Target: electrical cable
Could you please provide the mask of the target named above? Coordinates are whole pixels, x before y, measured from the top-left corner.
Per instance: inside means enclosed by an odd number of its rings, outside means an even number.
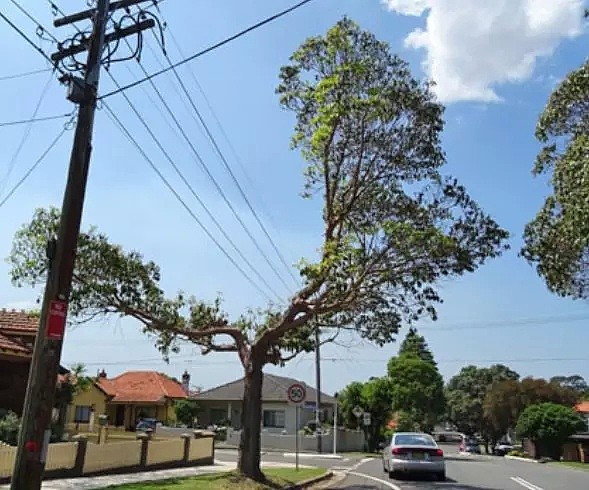
[[[47,148],[36,161],[23,176],[12,188],[7,194],[4,199],[0,201],[0,209],[7,202],[18,189],[28,178],[42,162],[47,155],[53,148],[58,142],[67,130],[67,126],[64,127],[57,136],[50,144]]]
[[[261,220],[257,212],[253,207],[242,186],[236,176],[219,146],[214,136],[211,132],[206,122],[203,118],[192,97],[178,73],[169,56],[165,50],[164,46],[160,45],[166,59],[170,68],[174,74],[177,81],[189,102],[193,110],[205,131],[215,151],[219,157],[250,211],[261,229],[270,243],[276,254],[283,265],[288,272],[295,284],[297,284],[297,280],[294,275],[291,269],[288,265],[283,255],[270,235],[266,227]],[[289,289],[287,285],[284,283],[285,287]],[[151,84],[154,81],[149,80]],[[278,275],[277,271],[274,272]]]
[[[180,66],[206,54],[228,43],[277,19],[299,8],[314,0],[304,0],[287,9],[271,16],[233,35],[186,58],[174,64],[174,68]],[[144,78],[131,83],[101,96],[99,99],[104,99],[145,82],[171,70],[171,68],[169,67],[153,73]]]
[[[0,122],[0,127],[7,127],[25,124],[31,123],[44,122],[58,119],[62,119],[70,117],[72,113],[67,113],[65,114],[56,115],[50,116],[45,116],[31,119],[10,121],[4,122]]]
[[[175,197],[198,225],[242,275],[256,290],[270,301],[273,301],[263,289],[255,282],[251,278],[211,233],[196,215],[153,162],[136,140],[122,123],[106,102],[104,102],[104,106],[117,126],[140,153],[168,189]]]
[[[15,151],[12,156],[5,174],[0,184],[0,197],[1,197],[9,180],[19,155],[23,148],[31,133],[33,122],[37,115],[41,105],[46,96],[53,78],[52,73],[42,90],[31,117],[27,125],[19,143]]]
[[[260,274],[230,237],[199,196],[170,156],[138,110],[126,94],[123,94],[123,96],[134,113],[151,137],[165,157],[172,166],[185,185],[186,185],[195,199],[196,199],[207,214],[241,258],[249,267],[263,284],[272,292],[281,303],[281,298],[268,283],[264,277]],[[117,86],[118,83],[111,73],[107,71],[113,82]]]
[[[37,25],[38,30],[42,33],[47,33],[50,37],[55,43],[59,43],[58,39],[50,32],[38,21],[15,0],[8,0],[28,18]]]
[[[271,214],[268,210],[268,207],[262,198],[262,193],[257,190],[255,184],[242,160],[229,137],[214,108],[204,89],[198,79],[191,65],[187,63],[186,68],[191,78],[199,92],[205,103],[220,133],[228,147],[234,159],[240,168],[245,177],[250,189],[254,191],[254,195],[259,199],[262,209],[266,211],[266,215],[271,224],[276,227]],[[185,56],[178,42],[171,29],[168,29],[168,35],[179,54],[183,59]],[[160,63],[160,67],[163,68],[163,64]],[[148,43],[148,48],[151,48]]]
[[[45,69],[41,69],[10,75],[0,76],[0,81],[3,81],[16,79],[38,74],[50,71],[52,71],[52,69],[48,68],[43,68]]]
[[[258,241],[253,235],[231,202],[222,188],[209,169],[185,131],[153,80],[148,80],[159,99],[192,151],[201,167],[235,217],[241,226],[271,269],[287,290],[290,292],[288,286],[267,255],[262,248]],[[140,61],[139,66],[144,73],[148,73]],[[112,78],[117,86],[120,85]]]

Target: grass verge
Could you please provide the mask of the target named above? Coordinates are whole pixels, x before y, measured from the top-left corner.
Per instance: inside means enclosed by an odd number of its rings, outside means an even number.
[[[243,478],[232,472],[188,478],[181,478],[152,482],[148,482],[108,487],[112,489],[129,490],[232,490],[236,489],[253,490],[281,489],[306,480],[324,475],[328,471],[323,468],[302,468],[298,470],[290,468],[267,468],[263,470],[269,481],[263,485]]]

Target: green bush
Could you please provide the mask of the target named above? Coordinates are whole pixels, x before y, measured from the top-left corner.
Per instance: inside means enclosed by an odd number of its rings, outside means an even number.
[[[509,456],[524,457],[525,457],[525,453],[523,451],[519,450],[513,450],[508,453]]]
[[[18,416],[14,413],[9,411],[4,417],[0,418],[0,441],[4,442],[10,445],[15,445],[17,444],[20,421]]]

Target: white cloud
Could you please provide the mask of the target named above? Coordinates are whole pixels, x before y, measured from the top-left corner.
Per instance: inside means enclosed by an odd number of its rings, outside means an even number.
[[[429,76],[437,83],[436,92],[442,102],[471,101],[495,102],[501,100],[495,91],[496,85],[526,81],[533,75],[538,58],[550,56],[563,38],[571,38],[580,34],[582,30],[584,0],[381,0],[387,9],[402,15],[419,16],[426,13],[424,28],[414,30],[405,38],[405,46],[426,51],[424,67]]]

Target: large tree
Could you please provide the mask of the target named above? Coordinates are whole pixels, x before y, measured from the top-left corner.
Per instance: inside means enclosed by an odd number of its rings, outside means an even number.
[[[521,413],[529,406],[536,404],[549,402],[572,407],[580,397],[579,392],[553,381],[549,381],[527,377],[520,381],[512,379],[497,382],[493,384],[486,394],[484,402],[484,415],[491,438],[495,439],[503,436],[511,429],[515,428],[516,423]]]
[[[525,228],[522,254],[537,270],[551,291],[563,296],[586,298],[589,294],[589,188],[587,184],[589,177],[589,59],[568,75],[552,94],[537,124],[536,136],[543,146],[536,160],[534,175],[549,174],[552,191],[537,215]]]
[[[449,419],[460,431],[470,435],[479,434],[483,439],[488,453],[489,447],[489,442],[493,442],[498,435],[492,431],[487,422],[484,412],[484,402],[487,394],[495,382],[506,380],[519,380],[519,375],[508,367],[497,363],[487,368],[479,368],[475,366],[469,366],[462,368],[460,372],[449,380],[446,390],[446,399]]]
[[[391,420],[392,410],[392,396],[390,380],[386,377],[375,377],[364,383],[358,382],[352,382],[343,389],[338,398],[340,411],[344,425],[351,429],[362,430],[366,437],[368,451],[375,451],[387,424]],[[371,423],[367,426],[363,424],[362,417],[357,418],[353,411],[357,407],[369,414]]]
[[[423,360],[418,354],[409,352],[392,358],[388,364],[387,370],[392,396],[392,407],[395,412],[409,415],[422,431],[431,432],[439,418],[445,412],[444,384],[443,379],[434,362]]]
[[[527,407],[520,416],[517,423],[517,432],[519,436],[527,437],[536,444],[537,457],[548,456],[556,460],[560,459],[563,444],[573,433],[584,431],[587,426],[583,417],[570,407],[553,403],[540,403]]]
[[[93,229],[80,234],[73,285],[69,300],[71,313],[79,318],[112,313],[130,316],[140,321],[146,332],[157,335],[157,345],[166,353],[181,339],[201,345],[203,352],[236,352],[244,368],[244,385],[241,438],[238,468],[243,475],[262,481],[260,466],[261,391],[265,364],[280,365],[300,351],[314,348],[312,332],[317,325],[341,325],[380,345],[393,340],[402,321],[411,322],[425,315],[436,318],[435,307],[440,298],[435,288],[438,279],[474,271],[488,258],[498,256],[506,246],[507,233],[483,211],[456,180],[441,173],[445,160],[439,137],[443,128],[443,108],[436,100],[429,83],[415,80],[405,62],[391,53],[388,45],[344,18],[324,35],[306,40],[281,70],[277,91],[283,108],[292,111],[296,121],[292,142],[306,162],[304,195],[309,198],[320,195],[323,200],[323,240],[317,261],[303,261],[299,269],[303,283],[284,309],[271,308],[259,316],[244,315],[232,321],[224,314],[219,300],[210,303],[180,294],[168,298],[159,285],[160,268],[137,252],[128,252],[109,242],[107,236]],[[37,211],[32,222],[17,233],[11,258],[13,280],[18,284],[40,283],[46,272],[45,243],[55,235],[59,218],[55,211]]]

